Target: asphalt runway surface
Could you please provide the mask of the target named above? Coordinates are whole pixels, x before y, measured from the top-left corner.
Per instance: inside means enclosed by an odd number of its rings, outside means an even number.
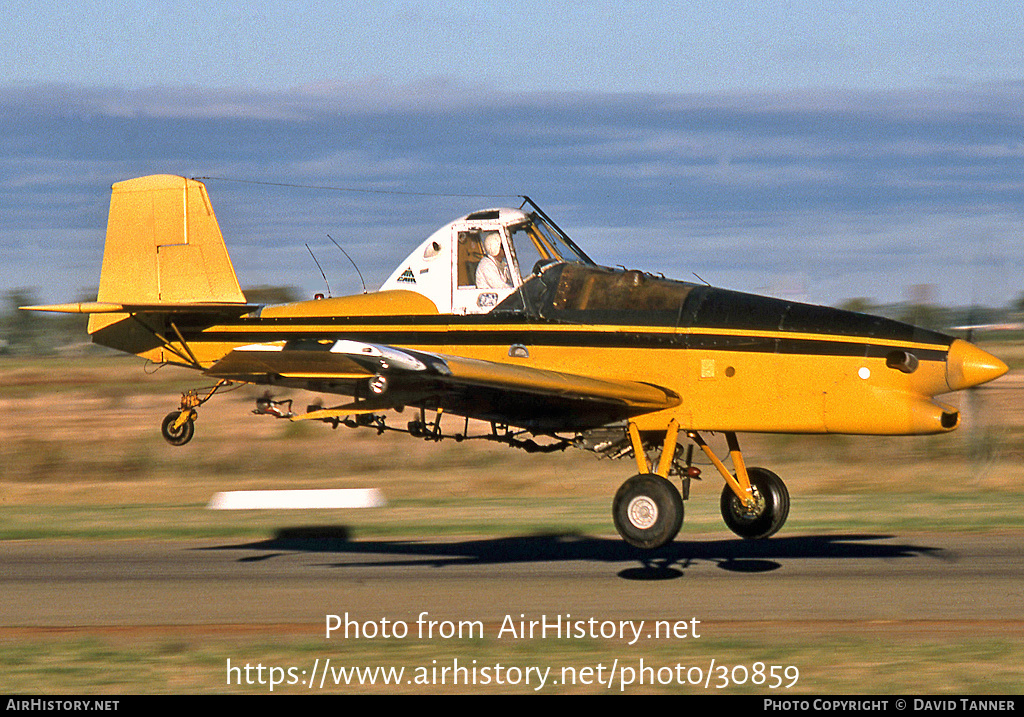
[[[302,626],[322,630],[326,615],[347,613],[356,620],[414,620],[425,611],[434,620],[500,621],[507,615],[571,614],[574,618],[698,620],[706,622],[801,622],[809,624],[968,625],[1020,631],[1019,607],[1024,603],[1024,534],[881,534],[781,535],[759,542],[712,536],[685,537],[653,554],[642,554],[615,538],[552,536],[442,540],[347,540],[344,527],[290,528],[267,540],[222,539],[195,541],[9,541],[0,544],[0,628],[89,629],[176,626],[198,630],[250,626],[269,632]]]

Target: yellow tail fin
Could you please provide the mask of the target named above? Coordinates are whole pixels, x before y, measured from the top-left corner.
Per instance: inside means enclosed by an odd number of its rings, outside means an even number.
[[[196,180],[167,175],[155,175],[120,182],[113,185],[98,300],[116,303],[143,303],[205,301],[245,302],[232,266],[204,184]]]
[[[237,280],[204,184],[196,180],[170,175],[152,175],[113,184],[105,247],[97,301],[124,304],[145,304],[203,302],[245,303],[245,299]],[[90,334],[121,318],[94,315],[90,319]]]

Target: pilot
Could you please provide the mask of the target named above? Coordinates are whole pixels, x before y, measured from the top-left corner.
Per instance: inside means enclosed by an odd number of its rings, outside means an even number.
[[[502,248],[500,236],[498,232],[493,231],[484,233],[483,244],[485,255],[477,265],[475,276],[475,284],[477,289],[511,288],[512,283],[508,266],[502,255]]]

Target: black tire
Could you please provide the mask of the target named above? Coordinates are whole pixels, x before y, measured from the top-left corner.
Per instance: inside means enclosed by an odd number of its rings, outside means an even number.
[[[654,549],[671,542],[679,532],[683,521],[684,511],[681,495],[671,482],[656,474],[638,474],[624,482],[617,492],[613,502],[613,519],[617,530],[623,539],[629,544],[642,549]]]
[[[748,474],[757,504],[754,509],[748,510],[727,484],[724,488],[721,499],[721,510],[725,523],[735,534],[747,539],[764,539],[776,533],[784,524],[788,516],[790,505],[790,498],[788,490],[780,477],[767,469],[759,468],[749,468]]]
[[[194,421],[192,417],[187,420],[177,429],[173,427],[180,414],[180,411],[175,411],[168,414],[162,422],[161,432],[166,441],[172,445],[179,446],[187,444],[193,438],[194,432]]]

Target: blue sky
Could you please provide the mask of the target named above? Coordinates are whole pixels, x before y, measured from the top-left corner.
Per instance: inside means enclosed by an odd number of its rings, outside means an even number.
[[[73,0],[53,6],[19,0],[7,4],[5,41],[0,49],[2,76],[15,85],[57,82],[130,88],[185,85],[281,90],[306,85],[389,81],[401,85],[441,78],[510,91],[667,92],[777,91],[797,88],[902,89],[948,82],[1014,80],[1021,76],[1020,40],[1024,18],[1014,2],[908,2],[904,0],[798,0],[774,3],[744,0],[674,2],[606,0],[562,3],[508,0],[501,2],[314,2],[283,0],[229,3],[153,0],[129,2],[88,2]]]
[[[0,289],[34,286],[43,300],[62,300],[97,281],[110,183],[129,177],[161,172],[277,183],[445,194],[531,194],[596,259],[691,279],[693,271],[715,284],[833,303],[859,295],[890,302],[906,298],[912,284],[932,284],[940,302],[1005,304],[1022,292],[1021,229],[1024,224],[1024,18],[1011,3],[800,2],[630,3],[325,3],[280,1],[222,5],[184,2],[66,3],[58,8],[13,2],[0,50]],[[353,193],[210,180],[211,196],[243,284],[285,283],[320,291],[322,282],[303,245],[330,247],[327,233],[342,242],[376,284],[432,229],[491,200]],[[359,288],[347,260],[338,258],[331,281],[335,293]]]

